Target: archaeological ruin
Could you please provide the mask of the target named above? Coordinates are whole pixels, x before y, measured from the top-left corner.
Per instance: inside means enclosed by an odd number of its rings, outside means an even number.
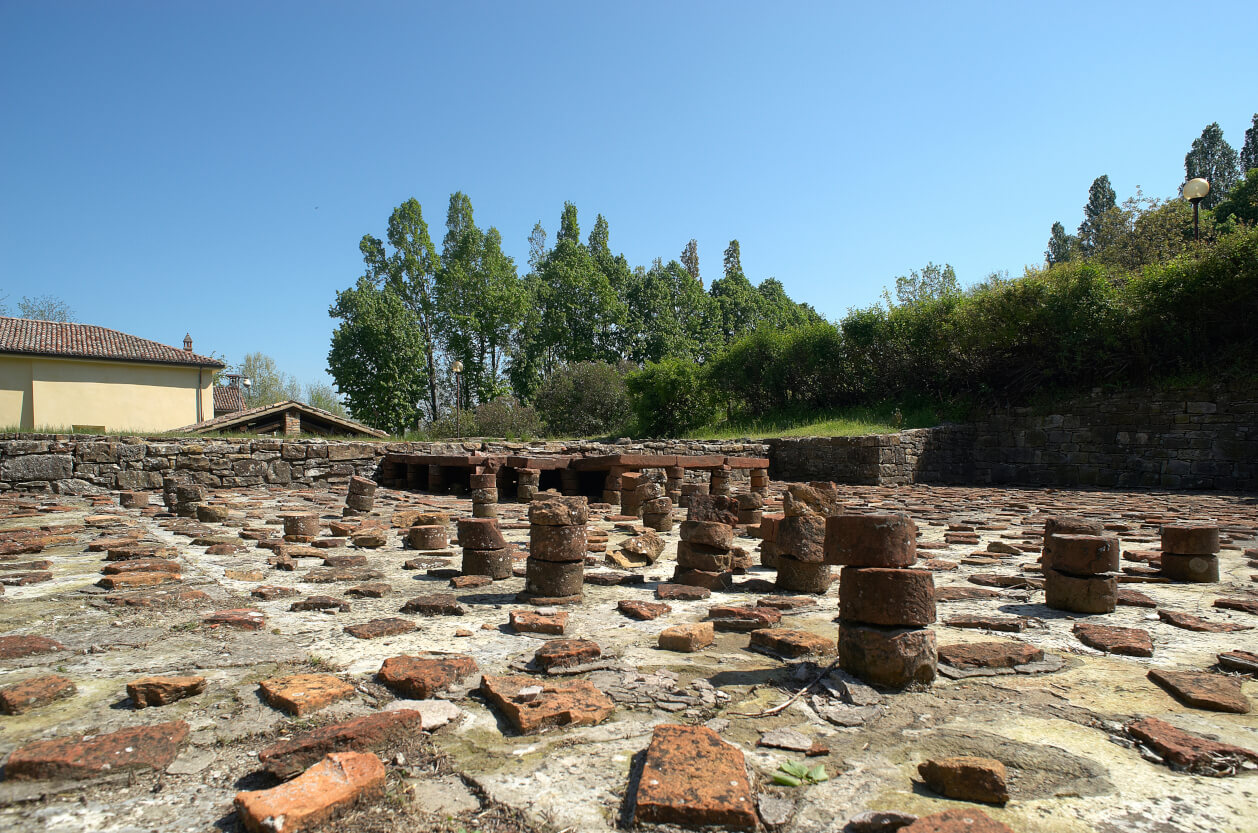
[[[986,422],[865,437],[726,442],[406,443],[243,437],[236,439],[0,434],[0,825],[6,830],[492,831],[757,830],[815,833],[1250,831],[1258,829],[1258,717],[1258,406],[1229,390],[1208,402],[1095,401],[1060,415],[994,412]]]

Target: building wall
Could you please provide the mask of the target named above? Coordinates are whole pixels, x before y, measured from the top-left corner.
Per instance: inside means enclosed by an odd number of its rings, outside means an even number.
[[[103,427],[107,431],[159,432],[175,429],[212,416],[212,370],[152,364],[3,355],[0,359],[0,425],[17,426],[24,431],[39,428],[69,428],[74,425]]]

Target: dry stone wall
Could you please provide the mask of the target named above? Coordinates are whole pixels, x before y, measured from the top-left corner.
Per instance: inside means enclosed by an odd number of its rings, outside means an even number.
[[[388,453],[459,455],[473,453],[540,456],[553,454],[596,455],[619,453],[720,454],[735,456],[766,456],[768,447],[761,443],[673,441],[607,443],[512,442],[471,440],[463,442],[342,442],[308,439],[243,438],[239,440],[180,439],[56,434],[24,434],[0,433],[0,490],[42,491],[64,494],[89,494],[107,490],[160,490],[165,477],[209,487],[232,487],[270,484],[302,486],[346,485],[352,476],[373,477],[381,458]]]
[[[855,484],[954,483],[972,485],[1003,484],[1037,486],[1190,489],[1258,491],[1258,390],[1251,382],[1205,388],[1096,394],[1059,403],[1051,409],[1013,408],[996,411],[972,423],[864,437],[768,439],[772,477],[784,480],[831,480]]]

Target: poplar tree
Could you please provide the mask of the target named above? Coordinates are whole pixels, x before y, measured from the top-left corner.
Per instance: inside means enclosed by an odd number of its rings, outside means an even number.
[[[1243,145],[1239,159],[1240,167],[1239,171],[1242,177],[1250,170],[1258,168],[1258,112],[1253,115],[1251,126],[1245,132]]]
[[[680,259],[680,264],[689,274],[694,279],[702,286],[702,279],[700,274],[698,253],[697,248],[697,241],[693,238],[689,240],[681,254]]]
[[[1094,180],[1090,187],[1088,201],[1084,208],[1084,219],[1078,230],[1078,238],[1080,249],[1085,256],[1089,256],[1095,250],[1102,221],[1107,212],[1116,207],[1116,194],[1110,183],[1108,175],[1103,175]]]
[[[1055,222],[1052,226],[1050,236],[1045,254],[1046,260],[1049,265],[1064,263],[1070,260],[1077,243],[1077,238],[1066,233],[1063,226],[1060,222]]]

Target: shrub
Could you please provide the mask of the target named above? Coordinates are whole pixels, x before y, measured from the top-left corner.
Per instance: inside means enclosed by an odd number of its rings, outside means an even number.
[[[529,439],[542,433],[541,420],[534,408],[522,404],[512,396],[501,396],[497,398],[481,404],[475,409],[475,420],[478,432],[482,435],[495,437]]]
[[[605,362],[581,362],[558,368],[544,379],[535,400],[536,411],[551,434],[565,436],[606,436],[623,431],[631,413],[629,395],[623,371]]]
[[[627,380],[629,390],[633,395],[633,405],[640,431],[653,436],[676,436],[711,422],[716,412],[716,398],[706,374],[702,368],[684,359],[671,358],[655,363],[650,363],[640,371],[630,375]]]

